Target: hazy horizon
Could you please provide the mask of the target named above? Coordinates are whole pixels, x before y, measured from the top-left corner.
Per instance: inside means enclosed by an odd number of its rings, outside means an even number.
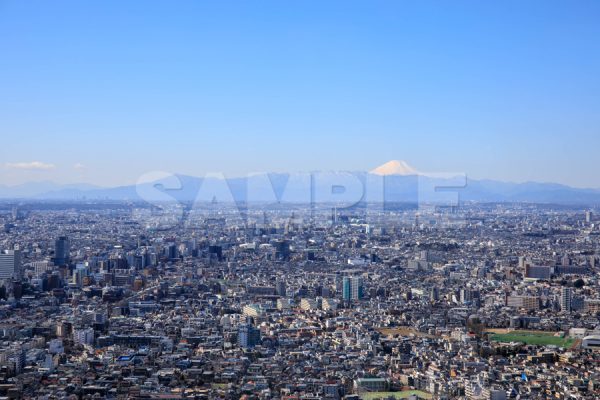
[[[194,175],[184,174],[174,171],[146,171],[151,174],[158,172],[180,176],[186,176],[194,178],[216,177],[221,176],[226,179],[245,179],[253,176],[257,174],[286,174],[292,176],[296,174],[317,173],[324,172],[360,174],[364,173],[373,175],[429,175],[433,176],[440,174],[450,176],[457,174],[468,180],[489,181],[501,183],[518,184],[536,183],[543,184],[558,184],[577,189],[589,189],[600,190],[600,187],[582,186],[569,185],[553,181],[534,181],[530,180],[518,181],[484,178],[476,178],[470,177],[466,174],[456,171],[451,172],[447,171],[443,172],[437,171],[426,171],[414,169],[413,165],[409,164],[404,160],[391,160],[370,170],[363,171],[357,170],[313,170],[291,171],[256,171],[244,174],[223,174],[218,171],[210,171]],[[64,187],[76,187],[83,190],[94,189],[106,189],[129,186],[133,186],[145,181],[142,174],[134,181],[111,185],[101,185],[83,181],[65,182],[56,181],[51,179],[37,180],[33,180],[11,184],[5,184],[0,181],[0,186],[11,187],[18,187],[22,185],[33,185],[54,184]],[[384,173],[377,173],[376,170],[396,161],[399,161],[406,164],[412,171],[406,172],[396,172],[392,171]]]

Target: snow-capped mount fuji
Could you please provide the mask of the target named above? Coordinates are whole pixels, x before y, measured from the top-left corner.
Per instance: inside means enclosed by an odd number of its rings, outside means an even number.
[[[382,176],[395,175],[409,176],[410,175],[421,175],[416,169],[409,165],[406,161],[398,160],[391,160],[370,171],[370,174]]]
[[[600,205],[600,189],[581,189],[553,183],[538,183],[534,182],[514,183],[491,180],[464,179],[459,185],[455,177],[421,172],[404,161],[392,160],[368,172],[350,172],[364,185],[383,180],[385,202],[396,203],[415,203],[419,201],[419,192],[421,185],[450,188],[457,193],[461,201],[521,203]],[[135,185],[108,188],[74,185],[43,185],[37,184],[25,184],[27,191],[22,187],[7,187],[0,184],[0,199],[71,200],[92,200],[143,201]],[[310,178],[307,173],[292,173],[286,174],[268,174],[269,185],[259,176],[227,178],[227,184],[235,201],[245,202],[249,197],[263,201],[270,201],[273,191],[282,194],[285,190],[287,201],[306,203],[306,189],[311,187]],[[176,175],[182,184],[180,190],[167,190],[170,196],[179,201],[185,202],[194,201],[199,190],[203,185],[220,184],[221,178]],[[341,184],[334,178],[328,178],[326,174],[317,180],[315,186],[321,193],[330,192],[332,187]],[[155,186],[151,181],[144,185]]]

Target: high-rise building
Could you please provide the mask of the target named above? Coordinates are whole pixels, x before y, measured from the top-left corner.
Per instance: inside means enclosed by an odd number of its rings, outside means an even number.
[[[568,287],[563,287],[561,290],[560,307],[562,312],[563,311],[570,312],[572,309],[572,300],[573,298],[572,289]]]
[[[552,270],[550,266],[542,266],[526,264],[525,269],[525,278],[530,279],[537,279],[548,280],[551,276]]]
[[[15,373],[19,374],[23,372],[23,370],[26,365],[26,351],[20,344],[15,344],[6,350],[6,356],[9,362],[13,365]]]
[[[174,260],[178,258],[178,254],[177,247],[175,243],[170,243],[167,247],[165,253],[166,251],[166,255],[169,260]]]
[[[350,277],[344,277],[342,283],[342,296],[344,301],[349,301],[351,296],[351,282]]]
[[[250,324],[243,324],[239,326],[238,335],[238,346],[245,348],[251,348],[255,346],[260,343],[261,337],[260,330]]]
[[[472,299],[472,295],[471,290],[463,288],[459,290],[459,296],[460,302],[464,304],[469,303]]]
[[[353,276],[347,276],[343,278],[342,292],[344,301],[360,300],[363,296],[363,285],[361,277]]]
[[[34,270],[36,275],[39,276],[52,270],[53,264],[47,260],[43,260],[45,261],[35,261],[30,263],[30,265]]]
[[[274,243],[275,251],[275,258],[280,261],[289,261],[291,252],[290,249],[290,245],[289,241],[285,240],[279,240]]]
[[[70,243],[68,237],[64,236],[60,236],[55,242],[55,256],[53,262],[58,266],[62,266],[68,264],[70,261]]]
[[[586,223],[590,224],[591,223],[593,218],[593,214],[592,211],[586,211],[585,217]]]
[[[285,297],[286,295],[286,285],[285,281],[281,280],[280,280],[276,282],[276,294],[279,296]]]
[[[218,245],[210,245],[209,248],[209,256],[210,260],[223,261],[222,246]]]
[[[94,342],[94,330],[91,328],[84,328],[80,329],[75,329],[73,332],[73,341],[78,344],[87,345],[92,345]]]
[[[21,258],[19,250],[7,250],[0,254],[0,279],[20,279],[21,275]]]

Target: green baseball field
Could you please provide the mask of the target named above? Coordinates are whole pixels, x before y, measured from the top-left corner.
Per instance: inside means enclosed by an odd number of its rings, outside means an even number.
[[[361,400],[373,400],[394,398],[395,399],[405,399],[414,394],[420,399],[430,399],[433,397],[428,393],[416,390],[405,390],[407,391],[393,392],[377,392],[367,393],[361,394]]]
[[[533,332],[529,331],[525,332],[516,331],[502,334],[497,333],[490,335],[490,340],[504,343],[515,342],[521,342],[530,345],[554,345],[560,347],[568,348],[574,343],[574,339],[556,336],[551,332]]]

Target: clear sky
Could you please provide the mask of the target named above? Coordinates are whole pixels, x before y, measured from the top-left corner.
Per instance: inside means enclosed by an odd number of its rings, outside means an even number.
[[[103,185],[129,184],[149,169],[198,175],[216,171],[235,176],[258,171],[369,170],[391,159],[405,160],[419,170],[465,172],[469,177],[521,181],[553,181],[577,186],[600,187],[600,7],[599,1],[341,1],[6,1],[0,0],[0,184],[45,180],[67,183],[85,182]]]

